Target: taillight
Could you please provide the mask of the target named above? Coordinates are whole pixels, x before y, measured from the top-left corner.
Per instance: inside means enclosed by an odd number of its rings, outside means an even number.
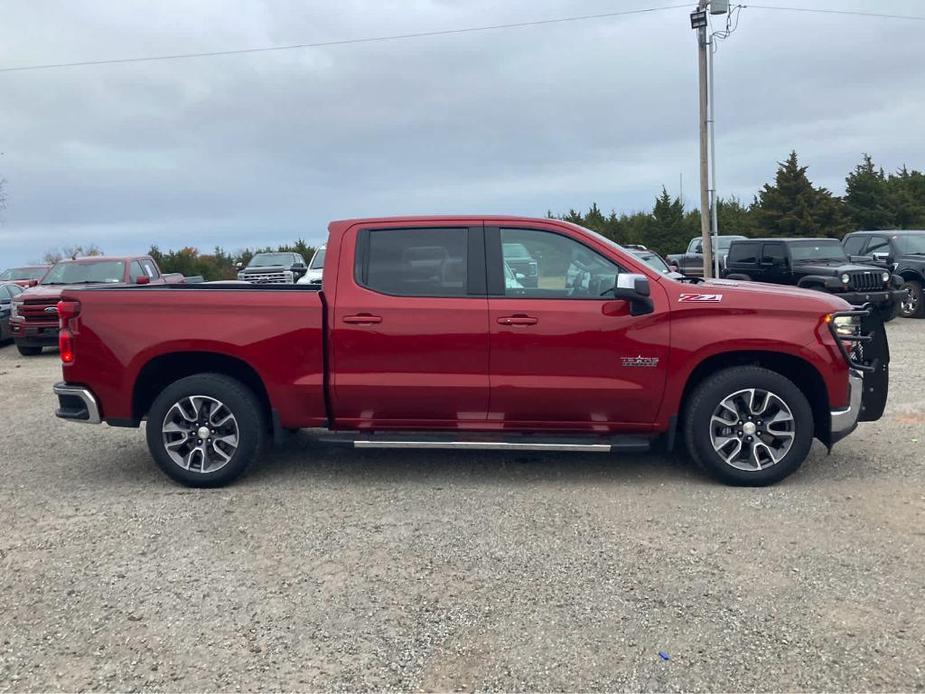
[[[59,331],[58,337],[59,351],[61,361],[65,364],[69,364],[73,363],[75,357],[73,336],[68,328],[64,328]]]
[[[70,301],[62,300],[57,303],[56,307],[59,318],[62,322],[62,326],[66,324],[67,321],[79,315],[80,311],[80,301]]]

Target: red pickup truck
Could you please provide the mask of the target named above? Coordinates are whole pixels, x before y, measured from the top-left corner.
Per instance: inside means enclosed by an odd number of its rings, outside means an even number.
[[[57,346],[58,321],[56,305],[65,287],[97,285],[135,285],[177,283],[185,281],[181,274],[162,274],[154,260],[149,256],[111,257],[94,256],[70,260],[64,260],[57,263],[44,273],[39,282],[13,300],[10,327],[19,352],[26,357],[39,354],[44,346]]]
[[[742,282],[683,279],[658,272],[610,240],[577,225],[555,220],[508,217],[414,217],[338,221],[330,224],[322,286],[221,284],[66,289],[58,306],[64,381],[56,385],[59,418],[134,428],[147,419],[146,436],[153,459],[171,477],[190,486],[216,486],[233,480],[254,460],[267,437],[302,428],[325,428],[327,439],[359,448],[431,448],[554,451],[642,451],[657,443],[671,450],[680,439],[696,461],[724,482],[757,486],[777,481],[800,467],[815,437],[829,448],[863,421],[880,418],[886,402],[889,354],[882,323],[833,296],[807,290]],[[528,279],[505,262],[505,247],[530,254],[537,272]]]

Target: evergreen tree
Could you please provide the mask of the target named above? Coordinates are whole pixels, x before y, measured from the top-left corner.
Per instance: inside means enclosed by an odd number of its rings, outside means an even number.
[[[752,236],[756,235],[756,227],[751,207],[744,205],[737,197],[733,196],[729,198],[717,198],[717,221],[720,235],[739,235]]]
[[[885,188],[894,223],[897,228],[914,228],[925,229],[925,174],[915,170],[910,171],[904,166],[895,174],[888,177]]]
[[[851,223],[844,211],[842,201],[826,189],[814,187],[806,174],[807,167],[799,165],[797,154],[794,150],[785,162],[779,164],[774,184],[765,184],[759,193],[753,207],[757,226],[762,234],[779,237],[833,237],[838,238],[851,229]]]
[[[845,207],[855,229],[868,229],[873,230],[894,228],[896,223],[895,216],[888,193],[888,183],[883,170],[876,167],[870,155],[864,154],[863,159],[846,179]]]

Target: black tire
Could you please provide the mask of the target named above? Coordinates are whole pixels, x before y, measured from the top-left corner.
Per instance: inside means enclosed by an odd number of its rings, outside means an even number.
[[[266,417],[260,401],[249,388],[233,378],[219,374],[204,373],[180,379],[163,390],[153,403],[147,416],[146,437],[150,453],[159,467],[172,479],[190,487],[214,487],[228,484],[241,475],[256,458],[263,445],[266,428]],[[210,425],[208,418],[219,409],[213,404],[218,401],[233,417],[235,426],[237,447],[231,452],[231,446],[220,445],[222,433],[229,434],[228,428],[219,432],[215,442],[210,438],[194,448],[206,447],[211,458],[207,459],[203,453],[195,455],[190,451],[187,469],[168,452],[163,429],[169,412],[173,418],[181,421],[173,407],[179,403],[190,404],[186,399],[194,396],[203,396],[205,405],[205,419],[200,424]],[[198,429],[196,424],[189,424],[190,441],[174,451],[175,455],[186,459],[185,452],[192,447]],[[169,432],[174,444],[184,437],[178,432]],[[214,451],[224,451],[223,455],[231,454],[225,463]],[[220,466],[214,469],[198,470],[196,462],[200,468],[206,468],[207,464]]]
[[[900,309],[900,315],[907,318],[921,318],[925,317],[925,292],[923,292],[923,283],[916,280],[908,280],[899,288],[909,293],[909,298],[902,302]]]
[[[725,369],[710,376],[700,383],[689,397],[682,419],[686,445],[693,460],[713,476],[728,484],[743,486],[763,486],[775,483],[796,471],[804,461],[810,451],[814,434],[814,419],[808,399],[793,382],[778,373],[759,367],[743,366]],[[734,393],[755,388],[772,394],[783,402],[792,415],[792,444],[782,457],[776,462],[754,470],[741,469],[726,461],[714,447],[712,440],[713,415],[725,400]],[[742,440],[741,447],[752,446]],[[734,430],[731,435],[742,439]],[[750,424],[764,424],[760,421]]]
[[[35,356],[41,354],[42,350],[43,350],[42,346],[34,346],[24,345],[17,343],[16,345],[19,352],[22,356]]]

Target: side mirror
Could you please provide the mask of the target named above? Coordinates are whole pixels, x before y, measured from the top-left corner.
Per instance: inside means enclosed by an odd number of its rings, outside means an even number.
[[[37,286],[40,282],[36,279],[30,279],[28,282],[28,286],[29,288]]]
[[[879,262],[890,264],[893,262],[893,258],[891,256],[889,252],[874,252],[872,255],[873,259]]]
[[[150,284],[150,279],[148,276],[144,275],[143,276],[139,276],[136,280],[136,284],[139,285],[145,285]]]
[[[653,312],[654,306],[650,297],[651,290],[648,278],[641,274],[629,273],[625,273],[617,275],[617,282],[612,292],[615,299],[627,301],[630,305],[630,314],[634,316],[647,314]]]
[[[241,270],[243,267],[243,263],[239,261],[235,263],[234,266],[237,270]]]

